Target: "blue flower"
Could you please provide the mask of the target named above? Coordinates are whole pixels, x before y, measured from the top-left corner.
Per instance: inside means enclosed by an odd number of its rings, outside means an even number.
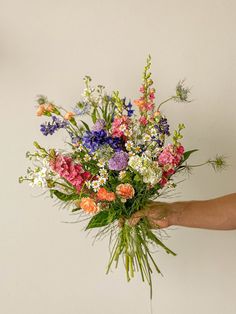
[[[80,102],[78,103],[77,103],[75,108],[72,110],[74,111],[76,115],[81,116],[89,113],[91,108],[90,104],[85,102]]]
[[[113,137],[109,136],[105,130],[101,130],[99,131],[86,131],[83,137],[82,138],[82,142],[85,147],[92,153],[104,145],[108,145],[114,149],[116,151],[122,150],[121,149],[122,145],[122,141],[120,138],[116,137],[112,138]]]
[[[155,127],[159,133],[169,136],[170,135],[169,128],[170,128],[168,123],[167,119],[162,117],[158,123],[159,124],[155,125]]]
[[[52,135],[58,130],[62,128],[66,128],[67,124],[68,126],[68,121],[58,119],[56,116],[52,116],[52,123],[50,122],[45,122],[45,123],[40,125],[40,130],[43,134],[43,135],[47,136],[48,134]]]
[[[132,104],[129,100],[128,106],[127,104],[126,106],[124,102],[124,106],[127,111],[128,118],[129,117],[131,117],[133,115],[134,111],[132,108]]]

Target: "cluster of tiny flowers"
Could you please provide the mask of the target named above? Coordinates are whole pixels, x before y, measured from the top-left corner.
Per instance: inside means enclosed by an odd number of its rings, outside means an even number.
[[[157,162],[151,159],[144,155],[140,156],[136,155],[135,156],[131,156],[129,160],[129,166],[139,173],[143,176],[143,181],[152,185],[154,185],[158,183],[162,177],[162,173],[163,173],[162,169],[158,164]]]

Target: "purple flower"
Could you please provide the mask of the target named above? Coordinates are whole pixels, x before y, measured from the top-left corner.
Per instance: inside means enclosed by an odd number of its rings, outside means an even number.
[[[53,135],[55,132],[56,131],[62,128],[66,128],[67,124],[68,126],[68,121],[58,119],[56,116],[52,116],[52,123],[50,122],[46,122],[40,125],[40,130],[43,134],[43,135],[47,136],[48,134]]]
[[[104,145],[108,145],[114,149],[116,151],[121,150],[122,141],[120,138],[116,137],[112,138],[114,137],[109,136],[105,130],[102,130],[98,131],[86,131],[83,137],[82,138],[82,142],[85,147],[91,152],[93,152],[100,148],[100,147]]]
[[[98,120],[97,120],[93,127],[93,131],[100,131],[104,129],[105,125],[105,120],[101,119],[100,119]]]
[[[155,127],[158,131],[159,133],[169,136],[170,134],[169,129],[169,125],[167,119],[162,117],[158,123],[158,125],[155,125]]]
[[[125,169],[127,167],[128,163],[129,156],[128,153],[127,153],[123,151],[118,151],[120,152],[116,152],[113,156],[108,162],[109,169],[112,170],[120,171]]]

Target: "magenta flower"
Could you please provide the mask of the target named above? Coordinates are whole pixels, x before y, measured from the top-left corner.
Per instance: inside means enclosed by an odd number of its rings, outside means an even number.
[[[84,170],[80,164],[75,164],[72,159],[72,158],[67,156],[57,155],[55,159],[54,159],[50,162],[51,168],[63,178],[67,180],[69,182],[76,188],[79,193],[85,181],[91,178],[91,174],[88,172],[84,171]]]

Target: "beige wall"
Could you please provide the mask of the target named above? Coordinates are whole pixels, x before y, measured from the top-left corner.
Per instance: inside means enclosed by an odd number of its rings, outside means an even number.
[[[1,158],[0,272],[0,314],[109,314],[131,313],[140,314],[149,313],[148,289],[138,279],[127,285],[122,268],[109,276],[104,275],[108,255],[107,242],[103,241],[92,247],[92,238],[81,231],[82,225],[60,223],[67,218],[55,207],[50,199],[39,196],[26,185],[18,185],[17,177],[23,174],[28,164],[24,157],[25,152],[31,149],[33,140],[37,139],[42,144],[59,145],[64,136],[59,134],[52,138],[43,138],[38,130],[40,121],[34,116],[34,96],[42,92],[59,104],[70,107],[78,99],[83,87],[82,76],[90,74],[96,83],[102,83],[109,89],[117,89],[132,99],[137,96],[141,73],[147,54],[151,53],[153,60],[153,73],[160,100],[171,94],[178,80],[185,77],[192,89],[193,104],[169,104],[164,109],[174,127],[179,122],[186,122],[185,143],[186,148],[199,148],[200,152],[194,157],[194,162],[200,162],[218,153],[229,156],[230,169],[221,174],[216,174],[208,168],[198,169],[178,190],[178,199],[206,199],[235,191],[236,157],[236,57],[236,2],[228,0],[178,0],[116,1],[112,0],[88,1],[75,0],[7,1],[0,0],[0,54]],[[176,258],[160,253],[156,255],[165,278],[157,277],[154,287],[153,310],[159,314],[234,314],[236,310],[235,288],[236,276],[236,231],[222,232],[172,228],[167,244],[179,254]]]

